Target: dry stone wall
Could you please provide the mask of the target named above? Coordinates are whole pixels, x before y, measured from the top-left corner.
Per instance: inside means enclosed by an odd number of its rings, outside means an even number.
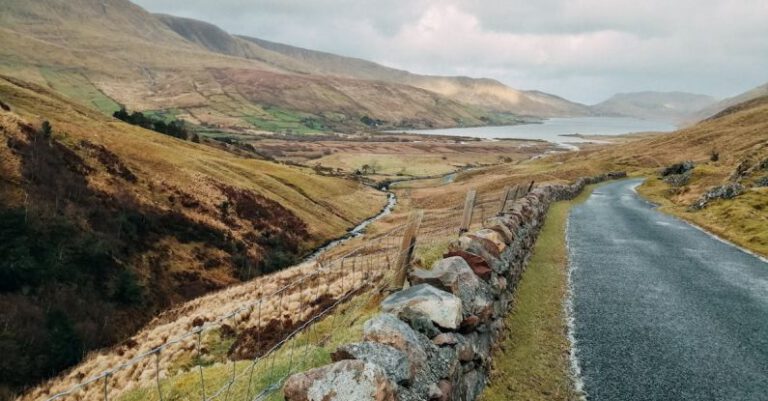
[[[365,323],[363,337],[360,342],[343,345],[332,354],[333,364],[293,375],[286,381],[283,390],[286,401],[358,401],[475,400],[484,387],[489,373],[492,348],[504,328],[504,316],[509,312],[514,291],[531,256],[534,244],[550,204],[556,201],[574,199],[588,184],[625,177],[626,173],[611,173],[582,179],[570,185],[549,185],[536,188],[524,197],[508,204],[503,213],[484,222],[484,228],[473,233],[464,234],[450,245],[449,252],[429,270],[415,269],[408,273],[410,287],[392,294],[382,301],[380,313]]]

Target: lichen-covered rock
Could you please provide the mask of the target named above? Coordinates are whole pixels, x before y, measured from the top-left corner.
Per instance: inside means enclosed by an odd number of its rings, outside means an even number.
[[[293,375],[288,378],[283,388],[285,401],[396,401],[395,387],[389,379],[383,369],[377,365],[357,360],[345,360],[329,365]]]
[[[768,187],[768,176],[764,176],[760,178],[758,178],[755,182],[755,186],[760,187]]]
[[[509,228],[512,222],[508,217],[504,216],[496,216],[488,219],[483,223],[485,228],[493,230],[499,233],[503,237],[506,244],[511,245],[514,241],[515,237],[513,233]]]
[[[691,176],[691,172],[689,171],[682,174],[674,174],[666,176],[663,180],[668,184],[674,187],[681,187],[686,185],[690,182]]]
[[[411,365],[412,371],[415,371],[426,364],[427,358],[427,352],[424,347],[418,333],[408,325],[391,314],[379,314],[365,323],[363,329],[363,340],[389,345],[404,352],[407,356]]]
[[[404,352],[389,345],[367,341],[365,342],[346,344],[339,347],[331,356],[332,360],[336,362],[343,360],[359,360],[377,365],[384,369],[387,375],[398,384],[408,385],[413,379],[413,372],[408,357]]]
[[[410,273],[410,282],[415,285],[422,284],[428,284],[440,289],[451,293],[460,298],[465,309],[469,308],[474,300],[481,285],[481,281],[468,264],[465,259],[457,256],[442,259],[435,262],[432,266],[431,270],[415,269]]]
[[[484,375],[477,370],[471,370],[463,375],[461,382],[463,393],[464,393],[462,399],[469,400],[475,400],[479,396],[482,391],[485,384],[485,379]]]
[[[664,168],[659,172],[660,176],[665,177],[671,175],[676,175],[683,174],[691,170],[695,167],[694,163],[691,161],[683,161],[685,162],[676,163],[671,165]]]
[[[458,256],[465,260],[475,274],[480,278],[487,281],[491,279],[492,271],[488,262],[480,256],[472,253],[460,250],[451,250],[443,256],[447,258]]]
[[[451,249],[458,249],[478,255],[484,258],[493,270],[495,262],[498,262],[499,254],[498,248],[489,240],[472,235],[462,235],[456,242],[450,245]]]
[[[475,236],[489,241],[494,244],[499,252],[503,252],[507,248],[507,244],[505,238],[497,231],[485,228],[478,231],[474,234]]]
[[[463,312],[461,299],[448,292],[439,289],[427,284],[420,284],[392,294],[381,303],[382,312],[397,314],[407,309],[422,313],[430,318],[436,325],[446,329],[456,329],[461,322]]]
[[[432,339],[433,343],[438,346],[453,345],[458,344],[459,340],[456,333],[442,333]]]
[[[422,312],[410,309],[411,308],[406,308],[397,314],[398,318],[408,324],[413,329],[429,338],[432,338],[440,334],[441,332],[427,315]]]
[[[724,185],[715,187],[711,189],[692,204],[690,208],[694,210],[698,210],[707,206],[712,200],[719,199],[731,199],[743,193],[744,191],[744,186],[738,183],[729,183]]]

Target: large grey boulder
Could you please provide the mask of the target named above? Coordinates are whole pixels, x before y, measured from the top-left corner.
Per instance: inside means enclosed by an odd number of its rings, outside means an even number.
[[[295,374],[288,378],[283,388],[285,401],[393,401],[397,400],[395,388],[383,369],[377,365],[358,360],[345,360],[301,373]]]
[[[471,303],[480,287],[480,280],[465,260],[458,256],[452,256],[436,261],[432,266],[431,270],[415,269],[410,274],[410,282],[415,285],[422,284],[428,284],[440,289],[451,293],[460,298],[465,307]]]
[[[386,298],[381,304],[382,311],[386,313],[391,313],[396,315],[408,309],[412,311],[418,312],[430,318],[434,324],[446,329],[457,329],[462,320],[462,303],[460,299],[452,294],[427,284],[420,284],[395,293]]]
[[[399,384],[408,385],[413,379],[413,372],[406,353],[389,345],[367,341],[365,342],[346,344],[339,347],[331,356],[333,361],[350,360],[359,360],[377,365],[384,369],[389,377]]]

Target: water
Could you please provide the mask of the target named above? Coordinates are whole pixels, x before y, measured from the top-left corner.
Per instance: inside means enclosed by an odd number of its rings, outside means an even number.
[[[379,213],[372,217],[364,221],[355,227],[342,237],[332,241],[317,249],[305,258],[302,263],[315,260],[321,254],[342,244],[348,240],[359,236],[365,233],[366,228],[372,223],[391,213],[397,202],[397,198],[393,192],[388,192],[388,198],[387,203]]]
[[[656,121],[616,117],[579,117],[577,118],[553,118],[545,120],[540,124],[527,124],[511,126],[492,126],[465,128],[459,128],[424,130],[415,130],[409,132],[433,135],[460,136],[490,139],[522,139],[543,140],[560,145],[564,147],[573,148],[574,143],[594,142],[594,140],[568,136],[562,136],[575,134],[590,135],[617,135],[640,132],[668,132],[676,130],[676,127],[668,123]]]

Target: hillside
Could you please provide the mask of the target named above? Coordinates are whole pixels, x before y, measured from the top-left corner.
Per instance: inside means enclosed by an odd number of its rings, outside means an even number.
[[[308,131],[365,129],[370,125],[393,128],[406,127],[419,128],[511,122],[510,114],[559,115],[576,113],[570,103],[551,96],[537,95],[534,100],[493,81],[474,81],[467,85],[457,78],[435,78],[406,74],[409,79],[387,81],[362,74],[333,74],[322,63],[285,55],[247,40],[230,35],[214,26],[203,22],[151,14],[126,0],[78,0],[74,2],[55,0],[32,2],[14,0],[4,5],[0,19],[0,39],[5,44],[0,51],[0,72],[53,88],[79,102],[106,112],[114,111],[120,103],[132,110],[161,110],[193,123],[211,128],[248,132],[263,130],[288,130],[300,133]]]
[[[250,37],[241,38],[306,65],[305,71],[321,74],[405,84],[434,92],[461,103],[479,107],[487,110],[528,116],[549,117],[581,116],[591,114],[588,107],[546,93],[535,91],[524,91],[511,88],[495,80],[464,77],[447,77],[422,75],[391,68],[365,60],[301,48]]]
[[[204,22],[149,13],[126,0],[45,0],[33,2],[14,0],[5,3],[0,15],[0,39],[5,44],[0,51],[0,72],[53,88],[77,101],[106,112],[115,111],[119,102],[132,110],[163,110],[187,121],[214,129],[236,130],[245,132],[287,130],[298,132],[330,130],[350,131],[370,127],[419,128],[515,122],[514,115],[552,116],[586,114],[587,108],[547,94],[517,91],[492,80],[424,76],[391,69],[368,62],[314,52],[313,56],[283,51],[284,46],[240,38]]]
[[[11,389],[17,389],[55,373],[77,361],[86,350],[119,342],[166,307],[295,263],[299,257],[377,212],[385,202],[385,195],[353,181],[315,175],[311,171],[240,156],[214,147],[181,140],[120,122],[71,101],[40,86],[0,76],[0,255],[0,319],[5,327],[0,349],[5,361],[0,369],[0,399]]]
[[[703,120],[731,107],[763,96],[768,96],[768,83],[757,87],[735,96],[723,100],[700,110],[692,116],[692,122]]]
[[[682,92],[649,92],[619,93],[602,102],[591,107],[594,112],[601,115],[633,117],[641,119],[658,120],[677,124],[690,119],[692,115],[704,108],[714,105],[717,101],[714,97]]]

